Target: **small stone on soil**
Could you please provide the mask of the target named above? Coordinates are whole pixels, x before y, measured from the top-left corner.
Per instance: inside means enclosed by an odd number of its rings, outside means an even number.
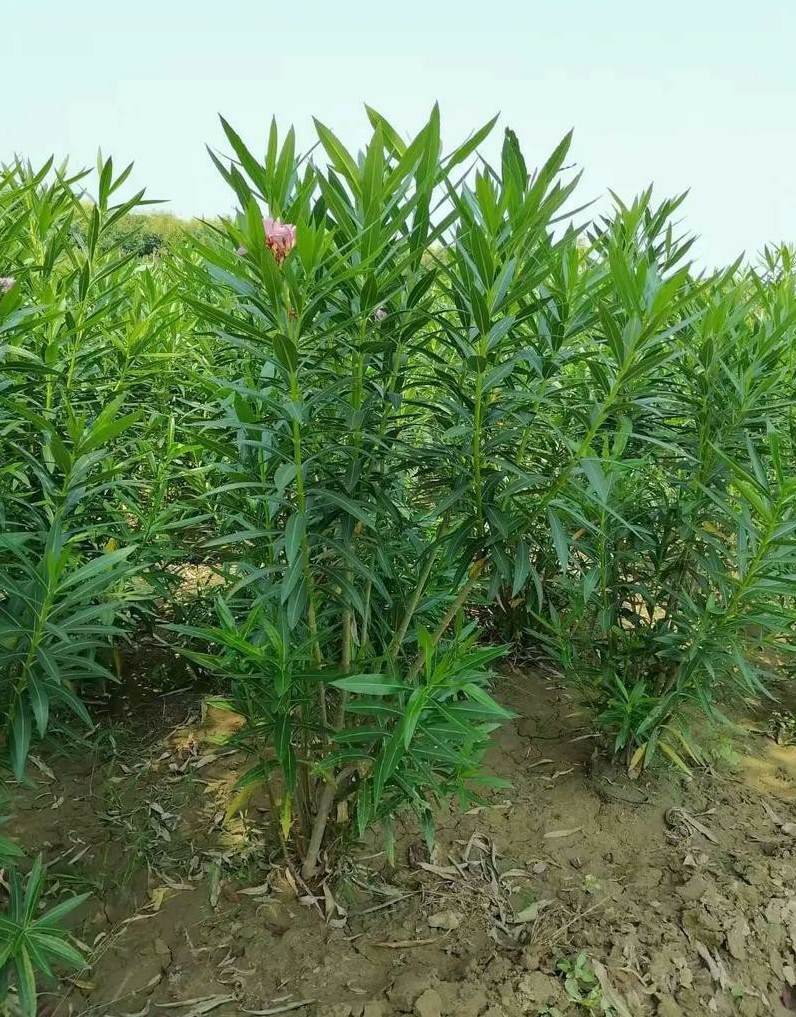
[[[657,1017],[682,1017],[683,1013],[681,1009],[672,997],[667,997],[658,1001],[657,1010]]]
[[[557,979],[540,971],[534,971],[523,975],[518,984],[517,989],[518,995],[526,997],[530,1002],[543,1005],[556,1002],[561,994],[561,986]]]
[[[748,923],[742,918],[738,916],[727,931],[726,936],[727,947],[731,955],[738,960],[745,960],[747,956],[746,945],[746,939],[749,934],[750,930]]]
[[[417,999],[429,986],[428,976],[409,971],[399,975],[387,995],[391,1003],[399,1010],[405,1012],[411,1012]]]
[[[703,899],[711,886],[706,879],[698,875],[694,875],[687,882],[676,888],[676,892],[681,899],[685,901],[695,901]]]
[[[373,1001],[365,1004],[362,1014],[362,1017],[386,1017],[386,1009],[385,1004],[381,1001]]]
[[[414,1011],[417,1017],[441,1017],[442,1011],[442,998],[436,989],[429,988],[422,993],[415,1002],[414,1007]]]
[[[461,913],[452,910],[448,910],[434,914],[428,918],[428,924],[431,928],[449,931],[457,929],[462,925],[463,917]]]

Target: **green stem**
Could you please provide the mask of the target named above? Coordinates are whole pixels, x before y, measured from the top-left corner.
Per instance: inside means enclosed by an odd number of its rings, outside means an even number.
[[[483,371],[479,368],[476,375],[473,420],[472,455],[473,485],[476,507],[477,526],[479,535],[483,533],[484,524],[483,511],[482,468],[482,440],[483,390]],[[481,363],[485,358],[485,349],[486,341],[483,337],[479,343],[478,358]]]
[[[444,615],[431,637],[431,647],[436,647],[447,629],[459,611],[464,605],[480,578],[486,565],[485,559],[480,559],[471,566],[467,580],[460,590],[457,596]],[[410,682],[414,681],[422,669],[425,659],[424,651],[419,650],[411,666],[407,677]]]
[[[447,527],[447,514],[440,522],[434,542],[429,550],[427,560],[413,591],[412,595],[407,605],[398,628],[387,650],[387,657],[393,664],[402,645],[411,622],[427,584],[436,559],[436,546],[443,536]]]
[[[307,589],[307,620],[316,664],[323,664],[323,656],[318,635],[315,590],[310,563],[309,542],[305,525],[301,543],[301,548],[303,571]],[[306,509],[306,499],[303,472],[303,456],[301,426],[299,420],[293,419],[291,424],[295,472],[295,486],[297,506],[303,514]],[[299,405],[302,400],[297,371],[293,370],[290,374],[290,396],[295,405]],[[325,703],[322,703],[323,712],[325,716]]]
[[[351,392],[352,428],[352,439],[353,453],[351,467],[351,476],[356,478],[356,471],[362,448],[362,426],[361,413],[364,397],[364,373],[365,367],[362,349],[366,333],[366,326],[364,322],[360,329],[359,343],[352,356],[351,376],[352,380]],[[344,674],[350,672],[352,658],[352,633],[353,615],[351,605],[347,602],[343,610],[342,623],[341,668]],[[346,547],[349,554],[353,556],[353,533],[346,539]],[[353,580],[352,568],[346,567],[346,577],[349,583]],[[349,494],[354,497],[356,493],[353,484]]]

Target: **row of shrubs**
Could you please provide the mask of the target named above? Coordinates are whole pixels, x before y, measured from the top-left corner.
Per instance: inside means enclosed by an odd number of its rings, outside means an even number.
[[[131,173],[103,161],[96,177],[15,163],[0,173],[0,697],[10,767],[21,778],[32,741],[90,720],[82,699],[93,683],[114,680],[113,647],[155,624],[225,691],[216,702],[244,718],[234,738],[251,761],[242,785],[261,787],[270,799],[275,843],[309,880],[334,847],[376,825],[391,848],[395,815],[411,808],[430,836],[438,799],[469,796],[492,782],[480,765],[490,734],[509,714],[490,694],[492,665],[511,646],[540,648],[577,692],[607,747],[636,772],[662,757],[685,769],[702,758],[692,730],[734,697],[759,697],[787,667],[794,646],[796,309],[791,249],[767,248],[758,263],[699,273],[689,261],[692,241],[678,226],[682,196],[656,204],[650,191],[596,219],[578,205],[567,136],[537,171],[529,172],[517,137],[508,129],[495,167],[478,153],[494,122],[444,153],[437,110],[408,142],[372,109],[370,141],[358,155],[317,122],[318,156],[297,153],[294,133],[272,126],[261,158],[223,121],[231,157],[215,159],[239,212],[153,245],[136,229],[143,192],[121,199]],[[200,562],[224,578],[213,611],[175,620],[173,593],[180,572]],[[487,612],[500,638],[485,640],[474,619]]]

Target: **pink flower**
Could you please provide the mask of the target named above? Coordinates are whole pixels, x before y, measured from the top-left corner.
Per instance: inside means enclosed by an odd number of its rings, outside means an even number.
[[[15,279],[12,277],[0,277],[0,295],[3,295],[9,292],[15,285]]]
[[[296,244],[296,225],[282,223],[269,217],[265,217],[263,221],[267,246],[272,252],[277,262],[281,263]]]

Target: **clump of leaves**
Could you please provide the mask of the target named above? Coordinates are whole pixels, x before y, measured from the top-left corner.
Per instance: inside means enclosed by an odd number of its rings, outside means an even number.
[[[0,1002],[6,1000],[11,988],[15,988],[17,1005],[24,1017],[35,1017],[37,1010],[37,974],[52,979],[55,968],[81,969],[86,960],[70,941],[68,933],[62,927],[63,919],[87,899],[90,894],[83,894],[71,897],[41,914],[38,913],[45,882],[45,874],[41,856],[38,856],[25,882],[16,868],[12,868],[9,875],[9,896],[7,909],[0,914]]]
[[[0,721],[13,772],[21,778],[32,739],[77,718],[89,725],[83,694],[118,678],[108,665],[134,614],[153,604],[156,578],[174,554],[175,534],[190,511],[186,497],[173,504],[173,480],[181,447],[161,408],[175,392],[169,365],[173,360],[174,324],[180,318],[161,275],[136,265],[116,234],[116,225],[144,202],[142,191],[120,202],[118,192],[130,175],[132,165],[117,173],[111,159],[98,161],[95,197],[88,201],[89,174],[46,163],[37,170],[20,160],[0,169],[0,273],[14,284],[0,293]]]
[[[584,339],[570,344],[569,390],[547,419],[563,453],[563,466],[551,464],[552,484],[546,488],[552,546],[542,558],[549,579],[530,607],[533,635],[541,640],[582,695],[593,716],[635,772],[662,754],[683,770],[702,761],[698,742],[689,731],[691,717],[721,720],[719,702],[764,695],[772,665],[793,650],[796,507],[792,454],[794,380],[792,350],[796,327],[792,272],[788,258],[765,273],[733,267],[710,278],[695,278],[682,261],[691,241],[675,238],[669,221],[680,200],[653,207],[648,192],[630,207],[621,204],[595,236],[581,268],[581,282],[569,282],[577,294],[599,264],[602,282],[592,290],[595,315],[577,372],[572,368]]]
[[[225,705],[243,718],[236,737],[253,757],[244,781],[264,787],[282,849],[310,877],[333,849],[376,824],[390,851],[396,814],[412,808],[430,836],[432,809],[440,796],[468,797],[484,780],[480,764],[489,733],[507,714],[490,695],[491,668],[502,650],[480,645],[473,607],[509,638],[540,644],[580,694],[592,720],[634,773],[662,756],[684,769],[702,761],[695,730],[732,698],[764,695],[772,665],[794,652],[796,548],[794,255],[788,247],[765,250],[761,264],[698,274],[688,261],[693,240],[676,227],[683,196],[655,203],[649,190],[583,227],[576,226],[568,134],[533,171],[511,129],[493,165],[478,152],[494,121],[444,152],[437,108],[410,140],[371,108],[368,143],[354,153],[322,122],[312,152],[297,152],[295,134],[272,125],[260,157],[222,120],[230,157],[211,156],[237,202],[235,213],[162,246],[158,258],[138,258],[124,239],[123,228],[144,197],[118,198],[131,172],[100,158],[96,176],[16,162],[0,170],[0,718],[13,769],[20,777],[33,738],[85,714],[84,691],[119,677],[109,665],[133,625],[175,618],[175,587],[204,565],[225,581],[215,623],[179,628],[188,653],[226,682]]]

